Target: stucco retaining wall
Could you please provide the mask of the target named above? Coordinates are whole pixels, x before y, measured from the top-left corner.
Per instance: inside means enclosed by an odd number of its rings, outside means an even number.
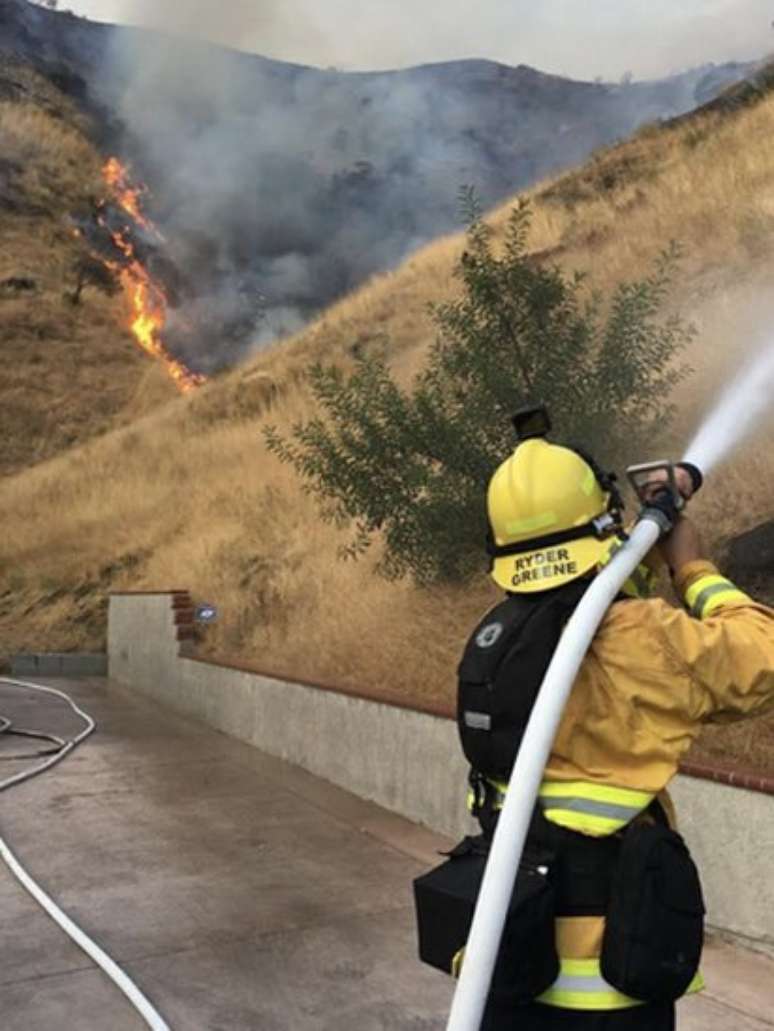
[[[454,721],[443,713],[424,712],[354,695],[338,688],[289,682],[277,676],[216,664],[186,653],[186,643],[193,635],[192,608],[185,592],[151,595],[115,595],[110,599],[108,647],[110,677],[279,758],[293,762],[316,775],[452,838],[472,829],[463,807],[467,769],[461,758]],[[774,847],[774,797],[763,778],[739,778],[759,790],[731,786],[710,770],[705,777],[678,775],[671,788],[681,819],[681,827],[701,868],[711,925],[767,947],[774,947],[774,882],[770,870]]]

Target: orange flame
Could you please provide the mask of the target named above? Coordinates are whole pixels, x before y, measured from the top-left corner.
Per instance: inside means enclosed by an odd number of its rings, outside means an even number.
[[[156,232],[155,226],[143,215],[140,205],[140,198],[147,192],[147,188],[143,186],[136,187],[129,184],[128,171],[116,157],[110,157],[103,168],[103,176],[106,183],[116,194],[122,208],[140,225],[145,229]]]
[[[106,263],[118,276],[130,305],[131,315],[130,329],[141,348],[162,363],[182,393],[188,393],[206,382],[206,376],[193,372],[169,353],[162,341],[162,334],[167,322],[168,302],[162,287],[153,281],[145,266],[137,257],[134,247],[129,238],[130,230],[128,225],[123,231],[109,231],[115,246],[125,257],[127,263],[113,262]],[[141,211],[140,199],[147,189],[131,185],[128,171],[117,158],[110,158],[103,169],[104,180],[113,191],[119,205],[138,225],[162,238],[153,224]],[[109,228],[102,214],[97,221],[104,227]]]

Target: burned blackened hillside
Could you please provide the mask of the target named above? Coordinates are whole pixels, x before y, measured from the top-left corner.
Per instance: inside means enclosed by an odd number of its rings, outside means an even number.
[[[105,150],[116,150],[152,188],[151,213],[168,241],[168,258],[180,271],[187,321],[197,332],[176,336],[175,347],[189,364],[206,371],[229,365],[253,348],[303,324],[314,313],[373,274],[392,267],[420,244],[459,226],[457,196],[460,185],[474,184],[485,204],[494,204],[551,172],[582,161],[593,149],[625,136],[641,124],[683,113],[716,89],[745,74],[741,65],[700,70],[659,82],[619,85],[570,81],[522,66],[513,68],[486,61],[464,61],[375,74],[316,70],[143,31],[100,26],[18,0],[0,0],[0,53],[13,53],[53,77],[97,117]]]

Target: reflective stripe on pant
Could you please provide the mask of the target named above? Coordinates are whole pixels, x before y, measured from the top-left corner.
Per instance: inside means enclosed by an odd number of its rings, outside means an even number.
[[[566,959],[561,961],[560,976],[552,987],[537,1000],[544,1004],[572,1010],[607,1011],[626,1009],[644,1005],[641,1001],[629,997],[619,992],[605,981],[601,974],[600,959]],[[693,994],[705,988],[702,974],[697,975],[685,994]]]

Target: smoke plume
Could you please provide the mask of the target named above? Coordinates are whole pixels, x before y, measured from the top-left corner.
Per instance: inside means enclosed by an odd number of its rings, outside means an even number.
[[[390,73],[344,73],[281,63],[208,45],[198,37],[273,39],[292,31],[322,38],[325,30],[306,1],[214,4],[201,0],[160,6],[148,0],[145,15],[161,32],[120,29],[110,32],[98,81],[102,101],[119,115],[128,132],[119,145],[154,191],[152,215],[170,241],[169,256],[181,272],[178,294],[186,301],[169,344],[192,366],[205,372],[233,363],[277,336],[298,329],[318,310],[374,274],[395,265],[420,244],[460,225],[456,196],[462,184],[475,184],[485,204],[493,204],[553,170],[582,161],[593,148],[625,135],[640,123],[685,111],[694,105],[699,74],[628,87],[572,82],[533,71],[474,60]]]
[[[370,0],[366,5],[359,0],[285,0],[278,2],[231,0],[222,6],[202,4],[200,0],[178,0],[173,4],[158,4],[149,0],[75,0],[75,10],[94,17],[178,31],[184,28],[199,37],[284,60],[325,67],[333,65],[354,69],[398,68],[420,63],[456,60],[478,55],[512,65],[525,63],[559,75],[590,80],[598,76],[616,82],[627,69],[638,79],[655,78],[706,63],[749,60],[771,49],[771,0],[654,0],[640,4],[599,0],[591,6],[567,0],[543,0],[538,4],[481,0],[473,8],[467,0]]]

